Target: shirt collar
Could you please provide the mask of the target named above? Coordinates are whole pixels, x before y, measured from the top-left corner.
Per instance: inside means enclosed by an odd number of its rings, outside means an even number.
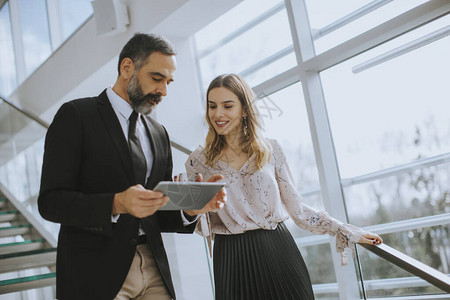
[[[114,92],[114,90],[110,87],[108,87],[106,91],[108,99],[109,99],[112,106],[115,111],[119,112],[120,115],[126,119],[129,119],[130,116],[133,111],[133,110],[130,104]]]

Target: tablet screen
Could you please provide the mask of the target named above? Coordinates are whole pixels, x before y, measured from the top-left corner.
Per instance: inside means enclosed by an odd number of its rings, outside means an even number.
[[[225,186],[225,182],[179,182],[163,181],[158,183],[156,187],[152,190],[160,191],[165,195],[169,196],[169,201],[165,206],[160,208],[159,210],[182,210],[201,209],[219,192],[221,188]]]

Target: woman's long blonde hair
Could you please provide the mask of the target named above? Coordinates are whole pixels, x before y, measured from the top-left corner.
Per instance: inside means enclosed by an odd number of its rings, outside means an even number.
[[[242,106],[242,110],[247,113],[246,122],[242,121],[242,133],[240,141],[240,145],[243,151],[249,155],[249,157],[255,154],[255,166],[260,169],[270,160],[271,150],[270,146],[262,136],[259,115],[254,104],[256,98],[252,90],[248,85],[243,78],[235,74],[225,74],[217,77],[210,83],[206,95],[207,99],[206,104],[206,118],[209,128],[205,143],[205,150],[206,164],[211,167],[214,167],[226,146],[226,141],[224,136],[217,134],[209,118],[209,110],[208,99],[210,91],[215,88],[223,87],[234,93],[239,99]]]

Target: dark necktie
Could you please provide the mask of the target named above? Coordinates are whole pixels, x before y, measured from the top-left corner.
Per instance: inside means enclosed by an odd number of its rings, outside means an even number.
[[[136,126],[138,114],[137,112],[133,111],[129,118],[128,142],[132,159],[135,178],[138,184],[145,185],[146,174],[147,168],[147,164],[140,142],[138,137],[136,133]]]

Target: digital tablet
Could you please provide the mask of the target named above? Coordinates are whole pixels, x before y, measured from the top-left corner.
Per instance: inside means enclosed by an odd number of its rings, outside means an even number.
[[[184,210],[201,209],[219,192],[221,188],[225,186],[225,182],[182,182],[160,181],[153,190],[162,192],[165,195],[169,196],[169,200],[166,205],[160,208],[159,210]]]

